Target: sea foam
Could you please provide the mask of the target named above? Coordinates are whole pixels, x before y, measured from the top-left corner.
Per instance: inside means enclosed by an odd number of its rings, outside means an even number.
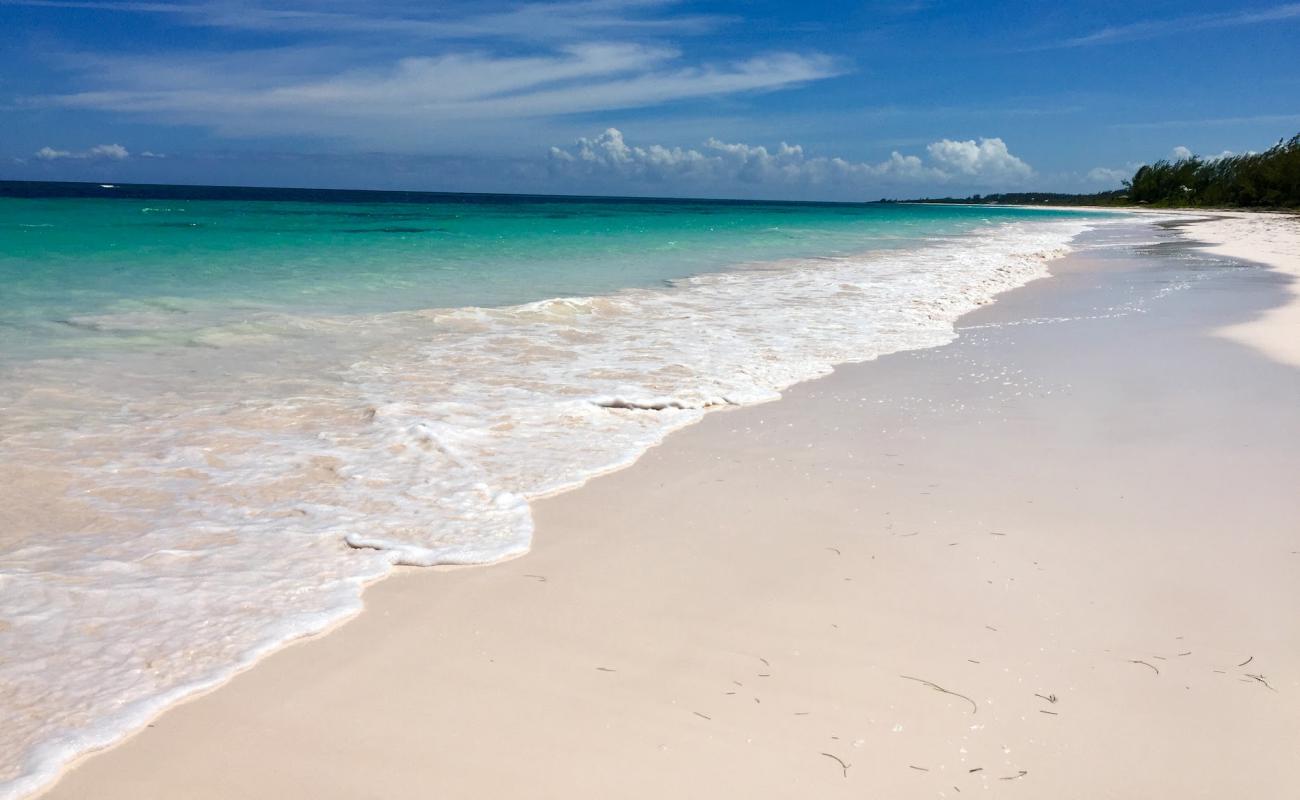
[[[786,386],[827,374],[837,364],[947,343],[958,316],[1046,272],[1046,263],[1096,220],[995,223],[971,233],[854,257],[758,264],[603,296],[553,299],[505,308],[462,308],[318,319],[256,314],[237,325],[186,333],[190,347],[171,352],[165,369],[100,362],[32,364],[10,384],[24,387],[4,400],[11,411],[0,468],[11,529],[0,575],[0,798],[17,798],[47,784],[75,755],[113,743],[180,698],[214,685],[293,638],[318,632],[359,610],[361,587],[399,565],[485,564],[526,553],[533,533],[529,503],[631,463],[646,449],[715,408],[775,400]],[[134,318],[92,321],[105,329],[139,327]]]

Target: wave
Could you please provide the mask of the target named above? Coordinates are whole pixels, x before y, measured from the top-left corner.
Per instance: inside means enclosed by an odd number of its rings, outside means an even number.
[[[534,532],[529,503],[631,463],[670,433],[718,408],[772,401],[789,385],[828,374],[836,365],[949,342],[958,316],[1047,272],[1045,264],[1097,220],[992,224],[974,233],[860,256],[762,264],[599,297],[559,298],[505,308],[465,308],[279,322],[286,334],[277,345],[258,340],[260,364],[249,367],[247,336],[210,336],[211,350],[140,370],[78,364],[74,381],[38,365],[13,401],[17,431],[4,439],[0,482],[13,487],[14,519],[43,506],[43,528],[16,534],[0,577],[6,600],[0,650],[25,656],[0,662],[0,798],[14,798],[43,786],[76,754],[111,744],[178,699],[216,684],[288,640],[318,632],[359,610],[361,587],[396,565],[486,564],[526,553]],[[95,320],[80,323],[131,329],[155,320]]]

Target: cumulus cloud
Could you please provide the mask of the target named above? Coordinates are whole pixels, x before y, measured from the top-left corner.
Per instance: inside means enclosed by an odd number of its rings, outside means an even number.
[[[119,144],[100,144],[86,150],[78,151],[60,150],[47,146],[43,147],[34,154],[36,158],[47,161],[66,159],[123,160],[129,158],[130,154],[126,148]]]
[[[877,162],[856,162],[837,157],[811,156],[800,146],[783,142],[772,149],[762,146],[708,139],[700,149],[629,144],[620,130],[611,128],[594,138],[581,138],[569,148],[551,147],[549,157],[552,171],[561,174],[611,177],[656,182],[682,178],[698,183],[739,183],[783,185],[835,185],[902,184],[923,182],[964,184],[979,181],[999,185],[1014,185],[1033,175],[1032,167],[1009,152],[1001,138],[962,141],[942,140],[928,145],[929,160],[895,151],[887,159]]]
[[[973,140],[961,141],[943,140],[929,144],[926,150],[940,169],[946,172],[988,179],[1023,179],[1032,175],[1033,170],[1027,163],[1010,153],[1002,138],[984,138],[977,143]]]
[[[118,144],[108,144],[106,145],[98,145],[90,149],[87,153],[88,157],[95,158],[105,158],[109,159],[120,160],[128,158],[130,154],[126,148]]]
[[[1234,151],[1226,149],[1217,154],[1208,156],[1198,156],[1189,148],[1180,145],[1172,148],[1170,159],[1175,161],[1189,159],[1195,157],[1207,162],[1211,162],[1230,157],[1235,155]],[[1253,153],[1253,151],[1247,151],[1247,155]]]
[[[62,150],[58,150],[46,146],[35,152],[35,157],[42,160],[54,160],[73,157],[73,152]]]

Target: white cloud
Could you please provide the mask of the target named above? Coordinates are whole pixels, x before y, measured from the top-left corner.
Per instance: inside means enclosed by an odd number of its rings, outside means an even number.
[[[943,140],[929,144],[927,150],[932,158],[945,171],[984,178],[1022,179],[1030,176],[1033,171],[1029,165],[1009,152],[1004,141],[999,138],[984,138],[977,143],[973,140],[961,141]]]
[[[338,71],[336,53],[288,48],[258,53],[257,63],[266,69],[250,70],[248,53],[181,55],[166,58],[102,57],[91,59],[96,71],[85,79],[100,85],[86,91],[28,99],[28,105],[99,110],[209,127],[229,136],[288,135],[345,139],[383,146],[415,145],[423,149],[442,135],[504,120],[534,120],[590,112],[652,107],[683,101],[786,89],[842,73],[838,63],[820,54],[773,53],[725,63],[685,64],[679,51],[671,47],[621,43],[577,43],[529,55],[501,55],[480,51],[403,58],[383,66]]]
[[[42,160],[50,161],[62,159],[88,159],[121,160],[127,159],[130,155],[129,151],[119,144],[101,144],[83,151],[58,150],[48,146],[43,147],[35,153],[35,157]]]
[[[55,160],[63,158],[70,158],[74,156],[70,151],[58,150],[46,146],[35,152],[35,157],[42,160]]]
[[[1089,182],[1111,186],[1119,186],[1122,182],[1131,178],[1135,170],[1122,168],[1095,167],[1087,173],[1086,177]]]
[[[58,10],[62,16],[84,13],[154,16],[172,26],[212,27],[259,34],[244,42],[279,41],[275,46],[120,53],[45,53],[71,79],[58,93],[16,98],[19,107],[84,109],[165,124],[193,126],[227,137],[290,137],[326,143],[333,150],[343,143],[379,150],[427,153],[482,148],[489,139],[520,156],[537,139],[563,142],[580,130],[573,115],[657,107],[790,89],[845,73],[849,64],[812,50],[764,51],[738,45],[718,51],[679,46],[681,40],[718,28],[730,17],[695,12],[684,0],[508,0],[502,3],[421,3],[408,0],[373,0],[364,4],[309,0],[0,0],[3,4]],[[528,126],[529,137],[505,122]]]
[[[1198,156],[1189,148],[1180,145],[1173,148],[1171,152],[1170,160],[1177,161],[1198,157],[1201,161],[1210,162],[1217,161],[1235,155],[1234,151],[1226,149],[1217,154],[1209,156]]]
[[[104,158],[116,160],[122,160],[128,158],[130,154],[126,148],[118,144],[108,144],[94,146],[86,153],[87,157],[94,158]]]
[[[1010,153],[1001,138],[966,141],[941,140],[928,146],[929,161],[894,151],[888,159],[876,163],[856,162],[837,157],[809,156],[801,146],[782,142],[775,148],[709,139],[698,149],[654,145],[642,146],[628,145],[622,132],[612,127],[595,138],[581,138],[570,148],[550,148],[551,169],[558,174],[621,178],[655,182],[683,178],[700,184],[759,183],[779,186],[802,185],[856,185],[864,189],[873,184],[915,184],[919,182],[969,184],[980,182],[1000,186],[1015,185],[1034,174],[1030,166]]]
[[[163,16],[181,25],[267,33],[347,34],[353,37],[368,35],[423,40],[509,39],[570,41],[576,38],[659,34],[688,35],[708,32],[730,20],[722,15],[678,14],[667,16],[662,13],[680,4],[680,0],[569,0],[565,2],[523,2],[496,11],[476,12],[472,4],[461,7],[448,3],[413,4],[399,0],[369,0],[360,12],[323,8],[324,3],[208,2],[140,2],[109,0],[3,0],[3,4],[31,7]]]

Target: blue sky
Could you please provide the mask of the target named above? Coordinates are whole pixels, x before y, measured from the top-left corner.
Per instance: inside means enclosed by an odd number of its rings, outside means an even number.
[[[1135,166],[1185,148],[1204,155],[1262,149],[1300,128],[1300,3],[1198,1],[1091,2],[896,0],[717,3],[662,0],[578,0],[558,3],[424,2],[413,0],[0,0],[0,178],[694,196],[861,199],[1022,189],[1087,190],[1112,187]]]

